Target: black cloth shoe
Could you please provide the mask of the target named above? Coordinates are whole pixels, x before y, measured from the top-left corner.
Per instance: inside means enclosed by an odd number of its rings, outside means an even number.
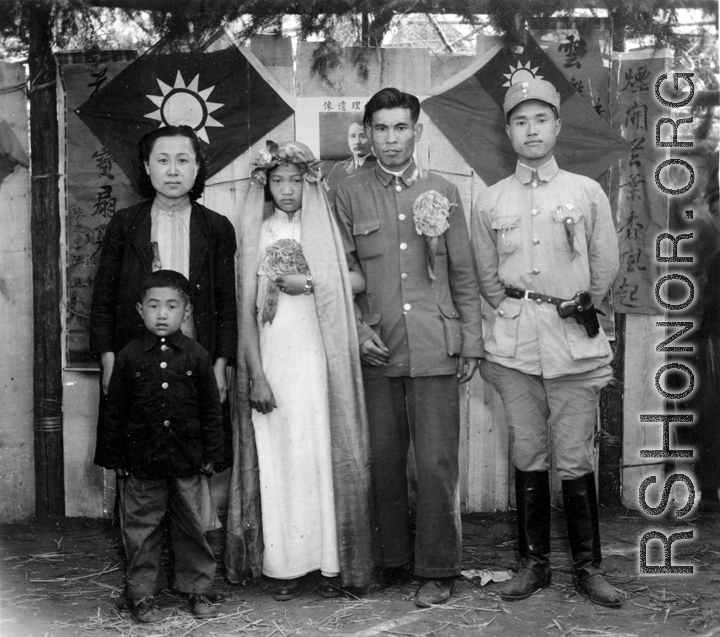
[[[162,621],[163,617],[162,614],[157,606],[153,597],[147,597],[140,600],[133,600],[131,612],[133,617],[137,622],[142,624],[151,623]]]
[[[601,564],[602,559],[598,515],[597,499],[594,473],[592,472],[576,479],[562,481],[562,490],[565,514],[573,561],[573,578],[577,591],[589,597],[591,602],[608,607],[620,607],[621,599],[616,590],[604,579]]]
[[[446,603],[452,594],[454,588],[455,578],[450,576],[449,578],[438,578],[426,580],[419,589],[415,600],[416,607],[426,607]]]
[[[207,596],[203,594],[191,593],[188,598],[189,605],[193,616],[202,619],[217,617],[219,610],[213,604]]]
[[[520,566],[515,577],[499,591],[502,599],[515,600],[527,598],[539,589],[549,586],[551,582],[551,572],[549,563],[550,541],[550,494],[549,475],[547,471],[525,472],[515,468],[515,485],[517,512],[518,546]]]
[[[297,579],[286,580],[285,579],[281,585],[274,589],[273,594],[273,598],[277,601],[288,601],[299,597],[304,593],[301,585],[302,581],[302,578],[295,578]]]
[[[330,578],[323,576],[321,576],[316,590],[319,595],[325,598],[336,598],[342,596],[343,592],[339,585],[339,581],[337,577]]]

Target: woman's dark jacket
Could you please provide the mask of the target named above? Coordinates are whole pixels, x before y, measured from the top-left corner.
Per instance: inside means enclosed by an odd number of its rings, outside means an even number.
[[[118,352],[134,339],[144,333],[145,327],[134,305],[140,300],[141,282],[152,272],[151,219],[152,201],[147,201],[116,212],[107,227],[93,293],[90,327],[90,348],[95,353]],[[209,353],[213,362],[218,358],[229,358],[232,365],[237,353],[237,317],[235,291],[234,259],[236,248],[234,228],[227,218],[197,203],[193,203],[190,218],[190,281],[197,340]]]

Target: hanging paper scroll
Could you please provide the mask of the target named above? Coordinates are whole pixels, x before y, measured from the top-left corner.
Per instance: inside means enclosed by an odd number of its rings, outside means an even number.
[[[68,368],[97,369],[97,362],[89,350],[89,321],[95,273],[99,262],[101,244],[105,229],[115,211],[139,201],[139,197],[127,176],[120,169],[109,152],[74,112],[75,108],[86,101],[128,65],[127,61],[114,62],[98,61],[76,64],[63,64],[61,58],[60,69],[66,93],[67,121],[66,135],[67,205],[66,237],[67,245],[67,278],[66,309],[67,356],[66,363]]]
[[[614,92],[617,96],[613,110],[613,121],[618,124],[623,136],[631,143],[631,152],[620,163],[618,182],[618,200],[616,225],[620,250],[620,270],[613,287],[616,312],[658,314],[658,305],[654,297],[654,285],[661,275],[655,257],[655,242],[658,235],[667,231],[669,210],[667,196],[655,185],[654,176],[656,168],[667,156],[667,150],[655,147],[655,122],[662,117],[666,117],[668,112],[654,96],[654,84],[657,77],[668,69],[672,60],[672,52],[667,50],[645,49],[628,53],[617,53],[613,64]]]

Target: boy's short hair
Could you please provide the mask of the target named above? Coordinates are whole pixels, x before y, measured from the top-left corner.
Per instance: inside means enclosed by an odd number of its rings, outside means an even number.
[[[414,95],[400,91],[397,88],[389,87],[380,90],[372,96],[365,106],[363,121],[364,126],[371,127],[374,113],[380,110],[398,108],[410,110],[411,118],[413,125],[417,123],[420,113],[420,104],[418,98]]]
[[[168,288],[176,290],[182,293],[190,303],[191,299],[191,288],[188,279],[182,274],[173,270],[165,270],[161,269],[153,272],[142,281],[140,293],[140,301],[143,301],[148,290],[152,288]]]

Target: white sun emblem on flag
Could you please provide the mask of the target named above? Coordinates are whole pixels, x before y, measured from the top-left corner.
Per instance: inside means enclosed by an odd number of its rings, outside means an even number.
[[[510,66],[510,73],[504,74],[503,75],[507,80],[503,85],[503,87],[509,87],[514,84],[521,81],[525,81],[529,79],[543,79],[543,76],[537,74],[539,67],[531,68],[531,63],[529,59],[525,66],[521,61],[517,63],[517,67]]]
[[[164,125],[188,125],[196,131],[199,138],[209,144],[206,127],[220,127],[224,125],[209,115],[225,104],[208,102],[207,99],[215,88],[214,85],[199,92],[199,74],[187,86],[179,70],[173,87],[166,84],[159,79],[157,81],[162,95],[146,95],[159,109],[143,116],[160,121]]]

